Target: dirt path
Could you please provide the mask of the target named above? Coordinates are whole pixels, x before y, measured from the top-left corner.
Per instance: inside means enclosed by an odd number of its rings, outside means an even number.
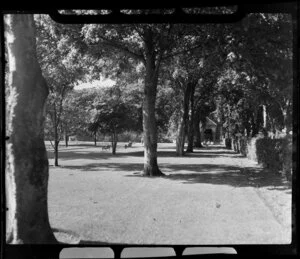
[[[138,176],[143,166],[143,154],[141,144],[136,144],[128,150],[121,147],[117,156],[112,156],[109,152],[90,146],[72,146],[61,151],[60,167],[56,168],[50,166],[49,197],[49,211],[51,225],[56,228],[72,230],[80,235],[83,242],[107,242],[114,243],[159,244],[273,244],[289,243],[291,239],[291,189],[283,179],[272,172],[263,171],[253,162],[221,147],[215,146],[197,150],[192,154],[182,157],[175,157],[174,144],[159,144],[158,161],[161,169],[167,177],[157,178],[150,178]],[[50,165],[52,161],[50,153]]]

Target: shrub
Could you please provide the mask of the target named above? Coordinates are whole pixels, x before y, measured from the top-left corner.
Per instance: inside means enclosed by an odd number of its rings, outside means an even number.
[[[256,141],[256,146],[257,162],[263,165],[263,167],[277,170],[281,170],[282,165],[281,164],[280,157],[280,153],[282,153],[282,140],[280,139],[260,138],[259,137]]]
[[[252,138],[248,140],[242,139],[240,141],[240,151],[243,155],[247,155],[249,159],[256,161],[264,167],[269,168],[277,172],[281,172],[289,178],[290,178],[292,171],[292,136],[287,136],[280,138],[273,139],[259,135],[259,136]]]

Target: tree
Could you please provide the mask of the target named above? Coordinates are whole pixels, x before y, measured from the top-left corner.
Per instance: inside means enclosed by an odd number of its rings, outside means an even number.
[[[102,96],[95,102],[95,109],[94,118],[92,122],[89,127],[89,131],[95,132],[99,131],[105,134],[109,134],[111,136],[112,154],[115,154],[118,140],[118,135],[126,130],[136,130],[139,122],[139,116],[136,116],[136,108],[133,104],[125,103],[121,95],[120,89],[118,87],[114,87],[102,92]]]
[[[63,115],[64,101],[67,95],[72,89],[75,83],[82,78],[84,71],[84,63],[81,58],[82,56],[76,50],[75,46],[69,45],[66,38],[60,34],[59,25],[55,24],[50,18],[44,15],[40,15],[36,17],[37,31],[37,48],[38,58],[45,78],[48,84],[50,92],[47,102],[47,115],[49,118],[47,121],[47,128],[53,128],[48,131],[53,138],[54,144],[51,141],[54,151],[54,165],[58,167],[58,145],[64,134]]]
[[[48,162],[46,150],[44,142],[44,115],[43,111],[48,92],[48,87],[42,75],[37,59],[36,51],[35,30],[34,20],[32,15],[5,15],[6,33],[8,54],[9,80],[10,95],[8,103],[7,130],[7,135],[10,137],[8,141],[6,175],[7,221],[6,242],[15,244],[57,243],[49,223],[47,203],[48,173]]]
[[[231,27],[231,29],[228,33],[226,47],[229,53],[227,71],[231,71],[232,78],[226,81],[244,82],[238,86],[243,89],[244,93],[239,94],[240,98],[245,98],[240,102],[246,105],[245,116],[243,120],[247,129],[248,134],[254,135],[265,126],[270,128],[281,130],[286,127],[287,131],[291,128],[292,86],[292,31],[291,20],[289,16],[284,14],[251,14],[241,22]],[[261,120],[261,116],[267,118],[268,122],[264,124]],[[266,116],[262,116],[262,111],[265,111]],[[237,89],[232,90],[237,94]],[[233,108],[232,113],[237,109]]]
[[[85,25],[82,29],[82,33],[86,40],[87,45],[93,49],[93,55],[99,58],[102,55],[110,56],[110,60],[120,60],[120,65],[132,62],[136,62],[142,64],[144,68],[144,73],[143,82],[144,86],[143,103],[143,121],[144,143],[144,175],[151,176],[157,176],[162,175],[157,163],[157,124],[155,116],[155,106],[160,67],[162,62],[177,54],[193,47],[182,43],[191,42],[183,36],[186,29],[183,25],[174,26],[167,24],[154,25],[150,24],[121,25]],[[127,60],[123,60],[125,56]]]

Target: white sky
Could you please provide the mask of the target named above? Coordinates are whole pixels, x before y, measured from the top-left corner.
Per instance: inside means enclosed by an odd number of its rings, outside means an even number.
[[[116,81],[109,79],[102,79],[100,80],[96,80],[91,82],[85,83],[80,83],[77,85],[75,85],[74,90],[78,90],[90,88],[95,87],[102,87],[111,86],[116,83],[114,82]]]

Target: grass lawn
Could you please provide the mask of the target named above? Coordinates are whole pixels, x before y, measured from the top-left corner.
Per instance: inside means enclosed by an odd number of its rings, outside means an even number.
[[[61,146],[59,153],[59,167],[53,167],[53,155],[50,144],[47,143],[50,170],[48,203],[50,222],[53,228],[73,231],[79,236],[82,243],[173,244],[282,244],[288,244],[291,240],[291,189],[288,183],[272,172],[264,171],[253,162],[219,146],[209,146],[208,148],[196,149],[194,153],[181,157],[175,156],[175,144],[158,144],[158,161],[160,168],[167,177],[152,178],[139,176],[143,166],[143,148],[140,143],[134,143],[132,148],[124,148],[125,143],[119,143],[116,156],[107,150],[102,150],[100,146],[107,143],[99,143],[97,147],[87,142],[74,142],[67,148]]]

